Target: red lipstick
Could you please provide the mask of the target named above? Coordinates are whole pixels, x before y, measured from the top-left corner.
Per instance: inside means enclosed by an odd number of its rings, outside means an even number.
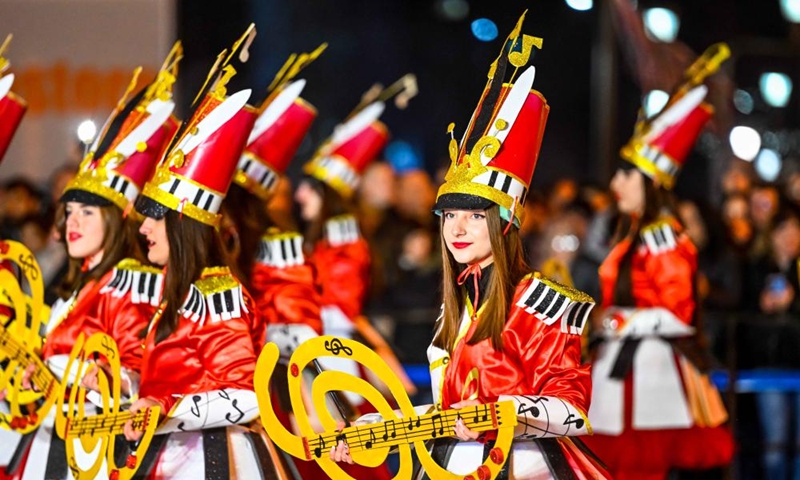
[[[471,245],[471,243],[465,242],[453,242],[452,245],[454,248],[459,249],[463,249]]]

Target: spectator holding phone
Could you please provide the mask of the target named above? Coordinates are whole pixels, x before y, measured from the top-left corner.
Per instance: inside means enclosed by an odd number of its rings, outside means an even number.
[[[767,344],[769,353],[768,367],[793,367],[797,342],[800,337],[796,320],[800,311],[800,287],[798,283],[798,258],[800,254],[800,209],[790,202],[782,199],[780,207],[773,220],[773,228],[768,238],[768,252],[754,263],[750,276],[752,283],[750,303],[760,311],[764,320],[772,320],[771,331],[760,341]],[[800,397],[797,393],[776,390],[757,393],[756,399],[763,442],[762,465],[764,469],[764,479],[800,479],[800,453],[792,446],[800,445]]]

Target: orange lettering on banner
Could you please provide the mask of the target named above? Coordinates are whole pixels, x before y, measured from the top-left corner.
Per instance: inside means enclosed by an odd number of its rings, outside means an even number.
[[[114,67],[101,69],[96,67],[74,67],[60,61],[48,66],[29,66],[12,69],[16,76],[13,90],[27,101],[29,115],[52,114],[71,114],[80,113],[93,114],[112,110],[120,99],[132,77],[134,68],[122,67]],[[140,75],[137,90],[154,80],[157,69],[146,67]]]

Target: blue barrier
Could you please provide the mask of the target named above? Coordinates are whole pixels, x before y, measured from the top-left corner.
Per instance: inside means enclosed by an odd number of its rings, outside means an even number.
[[[741,370],[736,374],[735,389],[736,393],[754,393],[768,391],[800,392],[800,370],[764,369]],[[403,366],[408,376],[415,385],[422,388],[429,388],[431,383],[428,364],[408,364]],[[728,372],[717,370],[710,373],[711,381],[722,391],[727,390],[730,381]]]

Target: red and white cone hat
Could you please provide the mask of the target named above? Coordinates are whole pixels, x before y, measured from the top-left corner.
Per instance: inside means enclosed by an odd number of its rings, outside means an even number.
[[[388,142],[389,136],[388,127],[378,120],[385,109],[385,102],[377,101],[365,107],[348,120],[335,127],[333,134],[319,150],[313,159],[304,166],[305,173],[329,185],[347,199],[352,196],[366,167],[376,159]]]
[[[703,129],[714,113],[713,107],[705,101],[709,89],[702,84],[706,77],[717,71],[730,54],[728,44],[718,43],[711,46],[686,70],[684,83],[675,90],[661,112],[651,118],[637,122],[633,136],[620,152],[621,157],[634,165],[642,172],[666,189],[671,189]]]
[[[620,151],[621,157],[636,166],[640,171],[654,180],[667,189],[672,188],[679,173],[685,163],[705,125],[712,116],[714,111],[713,107],[704,101],[708,88],[702,85],[693,89],[662,112],[650,122],[650,128],[643,135],[634,135],[628,143]]]
[[[541,47],[542,39],[520,34],[524,13],[505,43],[501,54],[490,67],[489,80],[460,144],[453,139],[450,146],[451,165],[439,190],[433,211],[440,212],[445,209],[486,209],[493,203],[500,206],[503,217],[519,226],[524,211],[523,207],[537,162],[549,111],[549,107],[543,95],[532,88],[536,70],[532,65],[511,82],[503,83],[506,68],[513,68],[514,74],[528,63],[532,46]],[[447,130],[452,134],[454,124]]]
[[[263,199],[268,199],[274,191],[317,115],[316,109],[299,96],[307,82],[301,79],[290,83],[282,88],[266,106],[256,121],[248,139],[248,143],[239,161],[237,171],[234,177],[234,182]]]
[[[248,89],[227,95],[226,84],[236,71],[225,61],[218,72],[216,64],[209,75],[209,90],[203,94],[189,119],[181,128],[169,149],[158,166],[152,179],[146,182],[136,209],[145,216],[161,218],[169,208],[208,225],[217,226],[220,220],[219,208],[229,188],[241,155],[257,117],[256,109],[247,104],[252,91]],[[233,48],[234,53],[252,30],[252,26]]]
[[[9,62],[4,56],[4,52],[10,43],[12,36],[10,34],[0,47],[0,163],[6,152],[27,108],[27,103],[20,97],[15,94],[11,91],[15,78],[13,74],[4,74],[10,66]]]
[[[66,187],[61,200],[94,203],[109,201],[124,210],[135,201],[144,185],[151,177],[169,142],[177,130],[179,122],[173,115],[175,104],[172,97],[172,87],[177,77],[177,65],[182,55],[181,42],[176,42],[155,81],[130,99],[125,100],[136,84],[141,67],[137,69],[127,91],[106,123],[81,164],[78,173]]]

